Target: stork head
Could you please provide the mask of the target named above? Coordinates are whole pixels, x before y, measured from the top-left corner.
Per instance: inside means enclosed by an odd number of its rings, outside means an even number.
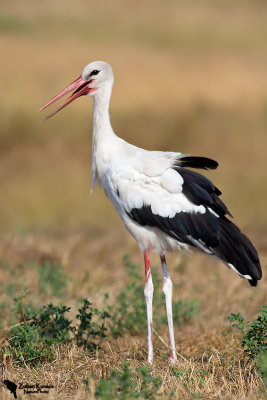
[[[113,73],[111,66],[107,63],[102,61],[95,61],[85,66],[83,70],[81,75],[70,84],[47,103],[39,109],[40,112],[68,93],[73,92],[59,107],[45,118],[46,119],[51,117],[74,100],[79,97],[83,95],[96,96],[102,95],[103,96],[106,92],[110,97],[111,90],[114,82],[114,78]]]
[[[82,79],[89,82],[89,86],[93,89],[91,92],[89,90],[89,95],[93,96],[96,90],[97,89],[104,86],[112,86],[114,82],[114,78],[113,73],[111,66],[107,63],[102,61],[95,61],[85,66],[81,75]]]

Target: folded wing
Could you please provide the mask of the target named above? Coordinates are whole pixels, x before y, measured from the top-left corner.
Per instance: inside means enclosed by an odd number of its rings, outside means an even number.
[[[226,216],[231,215],[226,206],[219,197],[221,193],[209,179],[198,173],[187,168],[215,169],[218,165],[215,161],[202,157],[183,156],[179,154],[176,158],[170,156],[170,165],[166,167],[166,162],[162,171],[158,165],[158,172],[154,166],[152,175],[146,172],[143,161],[141,173],[139,168],[127,167],[119,171],[113,181],[116,192],[117,200],[123,208],[123,212],[134,221],[141,226],[155,227],[179,242],[188,244],[210,254],[216,255],[230,267],[243,277],[249,280],[251,285],[256,286],[257,280],[261,279],[261,268],[257,252],[248,238]]]

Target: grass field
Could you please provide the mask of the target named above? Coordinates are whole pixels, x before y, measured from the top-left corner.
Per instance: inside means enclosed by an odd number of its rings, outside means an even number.
[[[99,310],[105,309],[104,294],[109,293],[108,304],[114,308],[118,302],[117,295],[130,281],[121,255],[128,253],[135,264],[143,264],[136,242],[129,236],[102,190],[97,187],[90,196],[90,174],[92,107],[91,100],[83,98],[44,124],[37,110],[78,75],[88,62],[99,59],[109,62],[114,69],[115,81],[110,110],[112,124],[116,133],[131,143],[149,149],[170,150],[215,158],[219,163],[218,170],[207,174],[223,192],[223,198],[241,229],[250,237],[259,252],[264,274],[267,266],[267,157],[267,54],[266,49],[267,31],[266,18],[267,6],[264,1],[178,1],[110,2],[64,0],[60,2],[4,1],[1,5],[0,23],[1,75],[0,118],[0,185],[0,251],[1,289],[0,302],[1,356],[3,378],[19,383],[50,384],[55,387],[47,394],[31,396],[36,399],[61,398],[92,399],[97,395],[99,379],[111,377],[113,368],[123,369],[122,362],[128,362],[132,373],[147,363],[146,331],[125,333],[120,337],[114,337],[109,331],[101,350],[90,354],[72,340],[60,344],[52,361],[43,360],[38,364],[17,362],[15,355],[7,355],[10,327],[18,323],[22,297],[25,306],[38,308],[51,302],[55,305],[63,304],[71,308],[69,315],[74,318],[80,305],[79,299],[87,297]],[[195,301],[199,308],[191,319],[174,327],[179,359],[175,368],[168,363],[168,344],[167,325],[163,322],[155,329],[155,360],[150,375],[162,380],[152,397],[187,399],[257,399],[264,398],[264,383],[240,343],[241,336],[226,318],[231,313],[241,313],[248,321],[256,320],[257,310],[267,303],[265,276],[257,288],[252,288],[216,260],[196,253],[189,256],[170,254],[168,258],[169,268],[174,284],[174,301]],[[2,384],[0,397],[6,400],[13,397]],[[62,265],[54,275],[47,265]],[[136,387],[142,387],[142,378],[134,376]],[[31,398],[18,389],[18,398]],[[159,267],[159,260],[153,255],[152,264]]]

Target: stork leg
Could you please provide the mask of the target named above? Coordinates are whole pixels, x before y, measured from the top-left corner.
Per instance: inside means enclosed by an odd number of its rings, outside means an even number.
[[[177,359],[175,350],[174,331],[173,326],[172,305],[172,282],[169,276],[166,262],[165,255],[160,255],[162,267],[164,280],[163,286],[163,290],[165,297],[166,304],[166,308],[168,324],[170,341],[170,360],[173,364]]]
[[[150,265],[149,254],[149,250],[146,250],[144,254],[145,268],[145,281],[146,279],[144,292],[146,303],[147,311],[148,333],[148,362],[152,364],[153,358],[153,336],[152,315],[152,311],[153,291],[154,289],[152,279]]]

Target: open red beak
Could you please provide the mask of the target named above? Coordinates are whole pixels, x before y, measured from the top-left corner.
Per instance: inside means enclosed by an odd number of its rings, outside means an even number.
[[[85,80],[80,76],[74,81],[59,93],[47,103],[43,106],[41,107],[39,111],[41,111],[49,106],[62,97],[68,93],[72,91],[74,91],[59,107],[45,118],[45,120],[47,120],[58,112],[74,100],[80,96],[88,94],[89,92],[95,90],[89,88],[88,85],[90,81]]]

